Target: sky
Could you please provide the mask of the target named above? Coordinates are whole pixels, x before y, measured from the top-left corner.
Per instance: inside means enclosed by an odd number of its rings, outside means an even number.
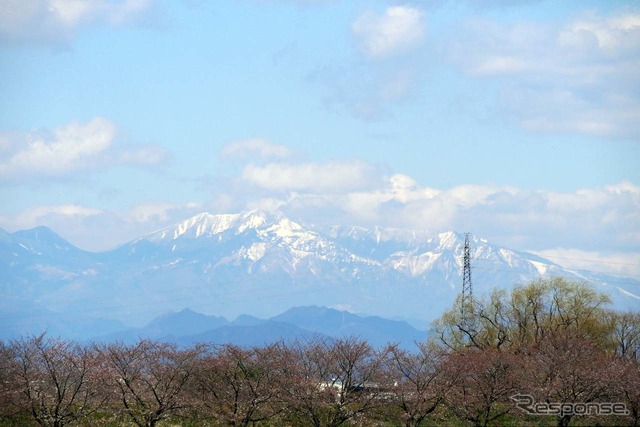
[[[640,276],[640,1],[447,0],[397,1],[379,0],[0,0],[0,227],[10,232],[45,225],[84,250],[103,251],[201,212],[234,213],[253,209],[276,210],[306,224],[377,226],[469,232],[510,248],[537,253],[568,267]]]

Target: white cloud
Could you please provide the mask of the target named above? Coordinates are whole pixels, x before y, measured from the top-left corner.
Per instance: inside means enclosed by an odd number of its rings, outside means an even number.
[[[503,24],[487,20],[477,20],[468,24],[454,40],[444,46],[443,52],[460,65],[471,75],[480,78],[493,78],[501,83],[500,106],[527,130],[543,132],[568,132],[600,136],[637,138],[640,134],[640,101],[636,95],[640,85],[640,14],[627,11],[607,16],[591,13],[579,19],[557,24],[541,24],[529,22],[519,22],[515,24]]]
[[[353,161],[349,162],[303,163],[298,164],[290,163],[270,163],[264,166],[247,165],[243,171],[242,178],[250,183],[271,191],[300,191],[338,193],[364,188],[370,188],[380,176],[379,168],[361,161]]]
[[[40,178],[68,176],[74,173],[105,168],[115,165],[143,166],[161,163],[167,158],[167,152],[160,147],[152,145],[126,147],[118,144],[118,130],[115,124],[103,117],[96,117],[84,124],[72,123],[56,128],[52,131],[36,131],[24,133],[13,132],[6,135],[2,140],[0,152],[0,181],[27,181]]]
[[[419,9],[406,6],[394,6],[389,8],[381,15],[368,11],[359,16],[352,24],[351,28],[361,50],[368,56],[372,58],[384,58],[408,51],[421,42],[427,29],[424,20],[424,14]]]
[[[3,4],[0,8],[0,41],[11,42],[57,43],[70,41],[75,35],[77,29],[84,25],[99,24],[117,26],[131,22],[150,10],[154,0],[3,0]]]
[[[561,46],[582,51],[597,49],[604,55],[617,55],[636,51],[640,42],[638,35],[640,31],[640,14],[634,13],[627,13],[610,17],[601,17],[595,14],[591,14],[584,19],[577,20],[569,24],[559,33],[558,40]]]
[[[253,138],[249,139],[231,142],[224,147],[221,154],[226,158],[235,158],[244,160],[249,159],[284,159],[293,156],[293,150],[283,145],[273,143],[261,138]]]
[[[103,118],[97,117],[86,124],[73,123],[56,129],[52,132],[32,132],[25,135],[21,141],[13,141],[14,152],[7,157],[5,155],[0,163],[0,177],[24,174],[58,175],[89,167],[88,161],[109,149],[115,139],[117,130],[114,124]]]

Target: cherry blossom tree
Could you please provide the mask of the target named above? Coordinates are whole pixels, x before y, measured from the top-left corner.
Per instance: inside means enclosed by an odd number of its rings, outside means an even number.
[[[186,393],[187,385],[194,374],[197,360],[202,350],[198,347],[187,350],[179,350],[175,344],[142,340],[131,347],[120,344],[114,344],[98,347],[108,370],[108,383],[115,388],[115,394],[120,404],[120,409],[138,426],[153,427],[160,421],[180,414],[189,408],[189,402]]]
[[[283,398],[283,390],[292,379],[290,372],[293,365],[288,357],[288,350],[280,343],[259,348],[247,349],[232,345],[224,345],[209,351],[199,360],[192,393],[194,394],[198,410],[216,419],[223,420],[226,425],[237,426],[246,426],[253,423],[269,420],[286,410]]]
[[[520,369],[519,359],[511,353],[494,349],[486,349],[480,350],[471,348],[466,350],[450,353],[444,362],[442,376],[452,384],[447,393],[445,402],[450,412],[456,417],[472,423],[477,426],[486,426],[504,416],[512,410],[515,404],[509,398],[519,391],[517,376]]]
[[[385,370],[387,378],[385,387],[387,396],[400,415],[401,420],[405,426],[410,427],[418,426],[438,408],[443,402],[451,383],[443,374],[442,365],[445,354],[439,347],[421,342],[418,346],[418,352],[413,352],[401,349],[394,345],[389,347],[385,364]]]
[[[16,364],[13,368],[15,376],[10,380],[17,382],[13,385],[19,389],[19,395],[16,403],[40,425],[58,427],[89,416],[102,407],[104,400],[99,383],[95,381],[97,369],[96,354],[89,349],[67,340],[49,338],[43,334],[36,337],[25,338],[13,341],[11,345]]]
[[[324,340],[297,345],[293,350],[296,363],[296,375],[288,390],[292,413],[297,423],[319,426],[338,426],[350,421],[364,416],[380,403],[381,384],[383,380],[382,366],[383,358],[381,354],[373,349],[366,341],[352,337],[347,339]]]
[[[521,392],[526,393],[534,397],[537,402],[569,404],[586,404],[615,398],[615,385],[612,377],[616,371],[615,359],[600,346],[592,341],[587,337],[581,336],[574,331],[560,330],[553,334],[548,334],[544,340],[537,344],[521,355],[524,362],[521,379]],[[559,426],[568,426],[575,413],[558,413],[557,420]]]

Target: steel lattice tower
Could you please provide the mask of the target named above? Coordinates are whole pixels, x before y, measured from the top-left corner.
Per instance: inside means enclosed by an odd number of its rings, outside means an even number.
[[[469,312],[473,309],[473,302],[472,300],[473,296],[471,276],[471,261],[469,237],[469,233],[465,233],[464,253],[463,262],[463,280],[462,287],[461,310],[463,318],[472,313]]]

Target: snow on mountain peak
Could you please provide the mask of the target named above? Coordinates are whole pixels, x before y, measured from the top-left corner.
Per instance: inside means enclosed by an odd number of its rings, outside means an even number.
[[[458,237],[456,233],[452,231],[441,233],[438,234],[439,246],[443,249],[454,250],[459,243],[460,243]]]
[[[161,234],[161,239],[165,239],[168,237],[174,240],[183,236],[185,237],[198,238],[206,234],[209,235],[217,234],[224,231],[229,228],[234,221],[236,215],[229,214],[225,215],[212,215],[208,213],[202,213],[178,224],[172,228],[164,229]]]
[[[250,265],[264,259],[279,259],[277,266],[283,262],[294,269],[305,258],[314,265],[318,262],[328,262],[347,270],[380,266],[412,278],[425,277],[433,270],[448,271],[447,275],[458,275],[462,266],[462,260],[464,239],[462,235],[453,231],[442,232],[374,227],[370,228],[338,226],[330,228],[327,233],[304,226],[289,219],[281,213],[255,210],[236,214],[217,214],[203,213],[141,239],[171,245],[173,258],[176,250],[193,251],[192,241],[201,240],[197,247],[210,246],[206,240],[213,238],[211,245],[231,243],[228,247],[232,252],[224,258],[225,262],[248,262]],[[518,253],[490,245],[486,240],[472,236],[472,257],[479,268],[490,268],[502,264],[540,274],[548,273],[550,267],[541,259],[536,259],[537,263],[530,263],[529,259]]]
[[[304,229],[301,225],[290,220],[286,218],[282,218],[276,223],[272,225],[265,230],[266,232],[274,235],[281,238],[308,237],[313,234]]]
[[[267,221],[266,217],[263,213],[259,212],[251,212],[243,217],[241,223],[238,227],[238,232],[241,233],[249,229],[256,229],[264,225]]]
[[[259,229],[281,218],[281,214],[276,213],[272,214],[268,214],[262,211],[251,211],[246,213],[234,214],[212,214],[205,212],[201,213],[173,226],[163,229],[148,236],[144,239],[152,241],[173,240],[184,238],[197,239],[203,237],[211,237],[228,231],[234,229],[237,235],[251,229]]]
[[[397,228],[391,228],[375,226],[371,228],[367,228],[358,226],[332,226],[327,231],[328,236],[335,239],[367,241],[376,245],[381,245],[389,243],[410,244],[422,244],[430,242],[436,234],[432,231],[426,230],[417,230]]]

